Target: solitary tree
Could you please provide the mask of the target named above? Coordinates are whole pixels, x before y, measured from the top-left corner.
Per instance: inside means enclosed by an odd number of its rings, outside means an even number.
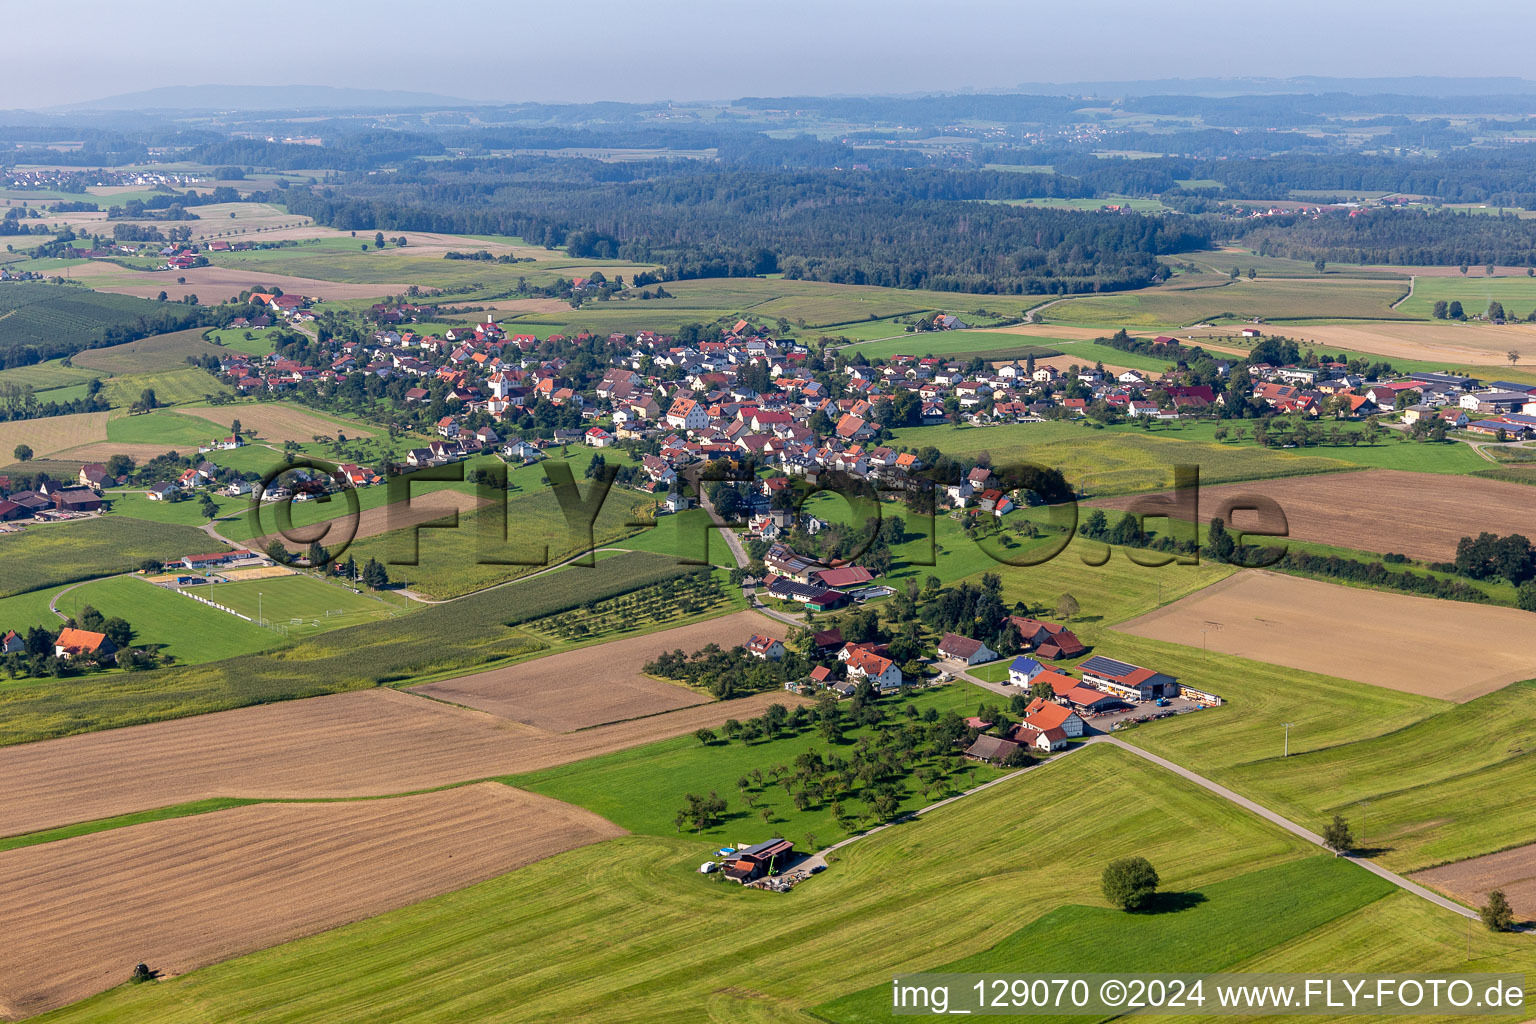
[[[1489,893],[1487,902],[1479,911],[1482,921],[1490,931],[1510,931],[1514,924],[1513,912],[1502,890],[1495,889]]]
[[[17,462],[25,462],[31,460],[34,455],[33,451],[27,444],[18,444],[13,450],[13,455]]]
[[[1069,621],[1080,612],[1080,605],[1076,598],[1069,593],[1063,593],[1058,599],[1056,607],[1056,614],[1059,618]]]
[[[1153,866],[1143,857],[1135,856],[1112,860],[1106,867],[1101,877],[1101,886],[1104,896],[1114,905],[1122,910],[1133,911],[1144,907],[1154,898],[1160,879]]]
[[[1517,364],[1522,354],[1517,350],[1510,350],[1505,354],[1511,366]]]
[[[1342,815],[1336,813],[1330,823],[1324,830],[1322,836],[1325,845],[1337,855],[1348,851],[1354,847],[1354,840],[1349,826]]]

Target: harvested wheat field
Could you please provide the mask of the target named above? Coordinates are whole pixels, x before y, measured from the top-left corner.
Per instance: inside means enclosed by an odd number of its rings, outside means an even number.
[[[220,302],[245,290],[252,290],[265,286],[280,287],[285,294],[306,296],[312,299],[338,300],[375,297],[405,292],[410,285],[399,283],[358,284],[292,276],[257,270],[212,266],[171,271],[136,271],[112,264],[95,263],[72,267],[72,276],[99,291],[153,298],[163,290],[173,302],[193,293],[204,303]],[[186,283],[178,284],[176,278],[184,278]]]
[[[1380,355],[1392,359],[1422,360],[1472,368],[1482,366],[1481,375],[1491,379],[1507,363],[1506,354],[1511,349],[1524,350],[1529,359],[1536,361],[1536,326],[1518,324],[1458,323],[1445,321],[1425,322],[1368,322],[1350,324],[1277,327],[1275,331],[1298,341],[1302,346],[1324,351],[1339,349]],[[1213,329],[1215,334],[1230,334],[1232,329]],[[1204,332],[1180,332],[1181,337],[1188,333],[1198,336]]]
[[[1536,843],[1414,873],[1413,880],[1436,889],[1475,907],[1484,906],[1489,893],[1496,889],[1502,890],[1509,901],[1518,921],[1536,920]]]
[[[621,639],[504,668],[415,687],[411,691],[552,731],[569,732],[608,722],[617,722],[707,702],[708,696],[643,675],[643,665],[662,653],[679,648],[689,654],[713,642],[727,648],[744,642],[752,633],[771,633],[781,625],[754,611],[746,611],[629,639]]]
[[[312,798],[379,796],[540,769],[579,760],[596,752],[625,748],[721,725],[728,718],[746,719],[761,713],[770,703],[805,703],[793,694],[773,693],[687,708],[626,723],[561,735],[399,691],[380,688],[292,701],[0,748],[0,776],[8,781],[0,793],[0,821],[9,835],[215,797]]]
[[[1210,649],[1255,660],[1457,702],[1466,702],[1516,681],[1536,677],[1536,648],[1509,641],[1536,631],[1536,613],[1367,590],[1247,569],[1173,603],[1117,626],[1120,632],[1199,648],[1203,641]]]
[[[198,446],[149,443],[135,443],[99,441],[52,453],[49,457],[59,461],[83,464],[98,462],[105,462],[114,455],[122,454],[130,457],[140,464],[171,451],[184,455],[195,453]]]
[[[1285,513],[1291,538],[1381,554],[1395,552],[1430,561],[1451,561],[1460,537],[1482,531],[1536,536],[1536,502],[1528,485],[1461,476],[1388,470],[1366,470],[1201,487],[1198,512],[1203,521],[1223,513],[1223,503],[1243,495],[1267,496],[1277,502]],[[1135,498],[1095,499],[1094,504],[1110,509],[1125,509]],[[1252,513],[1238,512],[1235,527],[1258,525]]]
[[[0,853],[6,884],[0,892],[0,920],[6,921],[6,941],[0,949],[0,1014],[15,1018],[54,1009],[122,983],[136,962],[172,975],[372,916],[499,875],[560,852],[625,834],[623,829],[581,808],[494,783],[392,799],[319,804],[255,805],[108,831]]]
[[[234,419],[238,419],[244,433],[268,442],[294,441],[308,444],[316,436],[335,437],[339,431],[349,438],[371,438],[377,431],[363,423],[338,422],[315,414],[295,404],[269,402],[264,403],[229,405],[220,407],[202,406],[178,407],[177,412],[207,420],[226,430]]]
[[[0,423],[0,450],[8,455],[18,446],[24,444],[31,448],[35,458],[42,458],[92,442],[105,441],[108,412],[93,412]]]

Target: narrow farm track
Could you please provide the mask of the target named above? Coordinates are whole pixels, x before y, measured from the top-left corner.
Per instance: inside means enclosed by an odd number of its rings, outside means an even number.
[[[1100,735],[1088,738],[1087,743],[1100,742],[1116,746],[1163,768],[1255,814],[1320,847],[1328,849],[1321,836],[1246,798],[1194,772],[1156,755],[1113,737]],[[1340,854],[1346,859],[1406,891],[1465,918],[1479,919],[1478,913],[1384,868],[1367,858],[1351,854]]]

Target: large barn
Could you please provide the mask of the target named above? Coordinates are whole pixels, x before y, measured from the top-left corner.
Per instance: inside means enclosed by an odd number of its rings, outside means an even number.
[[[1153,670],[1125,663],[1100,655],[1094,655],[1079,666],[1084,681],[1117,696],[1137,700],[1150,700],[1179,696],[1179,688],[1176,678]]]

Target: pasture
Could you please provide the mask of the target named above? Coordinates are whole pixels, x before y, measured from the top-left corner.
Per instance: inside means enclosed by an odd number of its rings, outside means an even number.
[[[1510,637],[1526,634],[1536,623],[1531,613],[1342,586],[1256,570],[1245,570],[1200,592],[1116,627],[1122,632],[1190,646],[1198,642],[1214,650],[1309,671],[1339,676],[1378,686],[1458,702],[1468,701],[1523,679],[1536,677],[1536,652],[1508,643]],[[1425,659],[1425,623],[1434,622],[1434,660]],[[1341,637],[1338,643],[1325,642],[1327,637]],[[1298,636],[1313,639],[1298,644]]]
[[[1462,704],[1440,704],[1437,711],[1406,727],[1319,746],[1297,754],[1296,743],[1307,731],[1299,726],[1292,729],[1292,756],[1283,759],[1273,747],[1261,757],[1229,740],[1206,732],[1203,745],[1187,730],[1138,729],[1129,736],[1143,747],[1173,758],[1296,821],[1324,823],[1334,812],[1346,815],[1361,846],[1374,850],[1373,859],[1396,872],[1414,871],[1528,844],[1536,824],[1536,809],[1528,798],[1536,773],[1528,753],[1536,739],[1536,714],[1531,713],[1536,684],[1524,681]],[[1179,738],[1189,749],[1174,755],[1162,748],[1163,736]],[[1470,742],[1448,745],[1438,741],[1449,734],[1471,737]]]
[[[1092,974],[1113,963],[1116,971],[1158,973],[1178,962],[1180,971],[1227,971],[1366,907],[1395,891],[1391,884],[1352,865],[1321,855],[1275,865],[1201,887],[1198,892],[1167,892],[1159,895],[1169,910],[1159,913],[1128,914],[1102,905],[1071,905],[1060,907],[1009,934],[988,949],[953,962],[922,969],[941,973],[1008,974],[1026,962],[1030,973]],[[886,982],[834,1000],[817,1008],[818,1015],[837,1024],[871,1024],[892,1018],[891,985]]]
[[[1215,483],[1331,472],[1351,468],[1348,463],[1332,457],[1256,449],[1243,450],[1215,443],[1176,440],[1159,431],[1122,431],[1095,429],[1088,421],[1049,421],[1041,423],[1003,424],[989,426],[945,425],[892,430],[892,443],[916,450],[931,446],[948,455],[973,457],[987,451],[996,467],[1025,463],[1060,469],[1080,494],[1095,496],[1171,488],[1175,464],[1198,464],[1203,482]]]
[[[467,781],[539,770],[587,758],[596,750],[618,750],[692,733],[700,727],[718,728],[727,718],[749,718],[762,713],[769,703],[794,704],[802,699],[782,692],[706,704],[573,733],[556,734],[390,688],[372,689],[276,703],[6,747],[0,753],[9,783],[0,800],[7,832],[22,833],[220,797],[275,799],[331,799],[371,797],[443,787]]]
[[[398,605],[365,593],[357,594],[337,583],[326,582],[307,575],[291,575],[278,578],[214,584],[195,588],[193,592],[250,617],[252,624],[220,612],[233,622],[267,628],[287,637],[295,638],[394,617],[403,613]],[[184,597],[177,599],[195,605]]]
[[[689,654],[713,642],[726,649],[744,643],[754,632],[783,637],[785,625],[753,611],[743,611],[645,635],[616,640],[473,675],[461,676],[411,688],[413,692],[550,731],[569,732],[605,723],[622,721],[706,702],[709,695],[644,675],[642,666],[659,655],[679,648]]]
[[[76,387],[86,384],[91,380],[99,378],[103,374],[73,365],[65,365],[62,359],[53,359],[46,362],[0,370],[0,384],[12,384],[32,387],[38,394],[39,400],[45,402],[54,397],[43,393],[52,390]]]
[[[0,534],[0,597],[81,580],[135,570],[147,558],[160,560],[208,550],[210,543],[208,536],[191,527],[147,522],[124,517],[106,516],[73,521],[29,526],[19,533]]]
[[[1267,496],[1283,508],[1291,538],[1381,554],[1394,551],[1424,561],[1452,561],[1459,539],[1479,531],[1536,535],[1536,511],[1527,486],[1495,480],[1467,480],[1446,474],[1369,470],[1362,472],[1259,481],[1201,488],[1200,501],[1202,521],[1222,513],[1222,504],[1243,496]],[[1125,509],[1134,499],[1108,499],[1094,502],[1108,509]],[[1252,522],[1244,512],[1228,526]]]
[[[160,453],[172,449],[194,449],[212,438],[215,434],[199,418],[167,410],[157,410],[137,415],[114,411],[106,426],[106,440],[114,443],[144,446]]]
[[[180,369],[109,377],[104,383],[101,394],[114,408],[123,409],[138,401],[145,390],[154,390],[158,405],[164,406],[206,401],[213,395],[232,395],[232,389],[207,371],[198,367],[184,367]]]
[[[1407,282],[1337,279],[1286,279],[1226,280],[1213,276],[1207,280],[1182,278],[1166,285],[1140,290],[1066,299],[1043,307],[1038,313],[1048,323],[1103,325],[1170,329],[1215,321],[1238,321],[1260,318],[1273,322],[1349,319],[1411,319],[1410,315],[1392,307],[1407,291]]]
[[[513,1005],[528,1019],[610,1021],[808,1020],[809,1009],[909,972],[983,953],[1007,933],[1069,905],[1102,907],[1097,868],[1109,858],[1139,853],[1154,862],[1168,891],[1206,894],[1210,917],[1187,910],[1140,927],[1167,925],[1181,944],[1196,941],[1204,924],[1231,920],[1250,899],[1274,910],[1249,930],[1278,942],[1248,959],[1274,970],[1306,970],[1346,955],[1361,971],[1468,970],[1462,920],[1406,895],[1393,894],[1352,911],[1345,865],[1320,867],[1315,887],[1339,915],[1319,926],[1305,900],[1277,898],[1278,885],[1216,888],[1227,879],[1265,880],[1261,870],[1310,856],[1298,840],[1118,750],[1088,749],[842,851],[833,867],[787,899],[709,883],[690,871],[714,845],[684,836],[632,836],[550,858],[511,874],[371,920],[154,985],[127,986],[59,1014],[68,1024],[136,1018],[175,1024],[237,1017],[252,1024],[373,1021],[384,985],[394,1019],[429,1019],[450,1002],[457,1018],[488,1016]],[[1482,969],[1529,970],[1533,959],[1526,938],[1478,933],[1472,947]],[[600,986],[550,985],[555,976],[603,978]],[[1072,817],[1072,829],[1040,829],[1037,818]],[[1009,908],[1002,928],[977,925],[997,919],[998,907]],[[858,949],[858,956],[828,955],[828,950]]]
[[[1504,306],[1506,318],[1521,319],[1536,310],[1536,279],[1519,270],[1518,276],[1486,276],[1482,268],[1473,268],[1464,276],[1415,276],[1412,295],[1398,308],[1403,311],[1425,319],[1431,318],[1435,301],[1459,301],[1468,316],[1486,313],[1490,302],[1498,301]]]
[[[332,928],[506,873],[559,852],[622,835],[622,830],[588,812],[490,782],[485,784],[382,801],[246,806],[106,831],[84,837],[0,853],[0,866],[11,880],[0,900],[10,939],[0,953],[0,1011],[11,1017],[54,1009],[119,984],[127,961],[147,961],[166,974],[182,974],[207,964]],[[67,915],[56,910],[63,899],[72,903]]]
[[[110,347],[84,351],[70,358],[73,365],[115,376],[157,373],[187,369],[187,357],[218,356],[222,354],[218,347],[207,343],[203,338],[204,330],[199,328],[162,334]]]

